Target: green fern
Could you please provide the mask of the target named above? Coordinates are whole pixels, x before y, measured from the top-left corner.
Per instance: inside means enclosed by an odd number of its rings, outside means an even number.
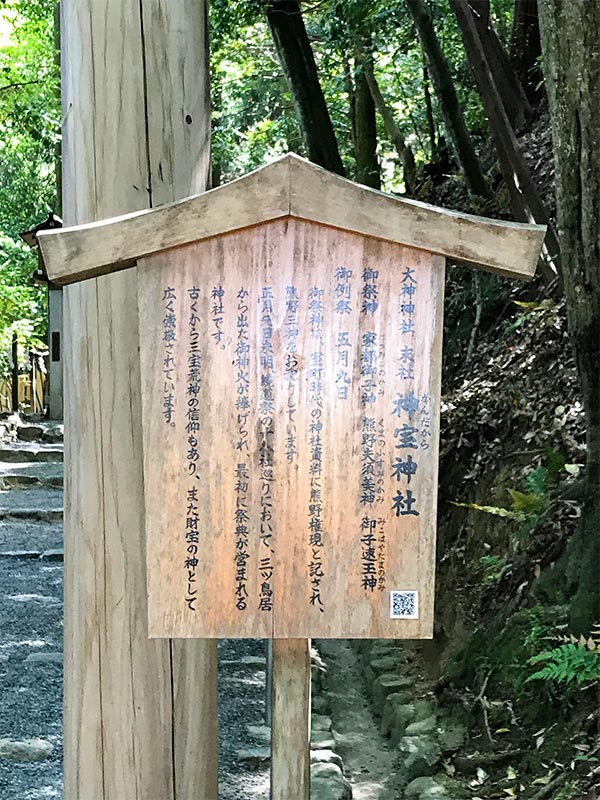
[[[527,515],[522,512],[500,507],[479,505],[475,503],[466,503],[454,501],[449,501],[453,505],[459,507],[469,508],[489,514],[507,518],[522,522],[527,519]]]
[[[528,660],[529,665],[537,665],[544,664],[544,666],[527,678],[526,683],[538,680],[567,685],[574,683],[581,684],[600,680],[600,652],[597,648],[589,649],[589,645],[571,642],[562,644],[551,650],[542,652]]]
[[[547,494],[548,490],[549,476],[549,472],[547,468],[541,465],[539,465],[528,474],[526,480],[527,491],[531,495],[536,495],[540,498]]]
[[[529,473],[526,479],[527,492],[523,492],[512,489],[507,489],[511,502],[510,508],[454,501],[450,501],[452,505],[471,509],[488,514],[506,518],[521,523],[519,533],[521,537],[530,533],[551,508],[551,497],[549,491],[549,471],[541,465]]]

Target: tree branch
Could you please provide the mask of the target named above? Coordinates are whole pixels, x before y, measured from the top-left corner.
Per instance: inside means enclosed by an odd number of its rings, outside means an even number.
[[[40,78],[36,80],[28,81],[11,83],[0,87],[0,92],[1,92],[16,88],[30,85],[39,84],[43,82]]]

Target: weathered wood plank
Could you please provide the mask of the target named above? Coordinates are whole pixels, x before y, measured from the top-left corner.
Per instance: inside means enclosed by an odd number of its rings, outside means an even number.
[[[176,662],[169,642],[148,641],[145,599],[145,566],[136,277],[134,271],[69,288],[66,293],[66,446],[65,549],[66,573],[65,636],[65,798],[73,800],[189,800],[199,795],[216,800],[216,769],[212,742],[216,742],[214,644],[185,643],[184,659]],[[112,4],[65,0],[63,5],[64,203],[67,222],[79,223],[146,206],[159,164],[154,162],[162,135],[161,118],[177,120],[187,92],[180,79],[182,48],[163,51],[160,66],[150,55],[163,49],[165,32],[173,25],[189,38],[185,70],[200,76],[206,68],[201,44],[205,29],[197,26],[205,4],[188,2],[166,7],[150,0]],[[189,172],[184,184],[173,186],[174,197],[203,189],[208,153],[198,162],[196,146],[185,149],[176,138],[174,182]],[[161,113],[145,104],[144,77],[149,87],[163,81],[163,91],[151,101],[163,106]],[[153,22],[142,37],[140,12],[151,13]],[[210,122],[207,114],[197,117],[206,142]],[[211,755],[209,760],[191,758],[191,753]]]
[[[310,794],[310,641],[305,639],[274,639],[273,644],[273,682],[274,688],[272,734],[271,800],[309,800]]]
[[[203,190],[210,185],[210,136],[211,124],[208,24],[208,3],[203,0],[180,0],[165,7],[164,0],[145,0],[142,4],[146,69],[146,97],[148,124],[148,155],[152,204],[157,205],[171,203],[188,194]],[[217,650],[216,641],[199,640],[191,641],[171,640],[170,655],[173,696],[174,797],[178,800],[195,800],[199,797],[216,800],[218,793]],[[165,54],[168,54],[168,69],[165,69]]]
[[[56,284],[65,284],[131,267],[137,260],[160,251],[282,217],[291,216],[425,250],[508,276],[526,280],[533,277],[545,234],[545,226],[498,221],[439,208],[415,201],[402,199],[361,186],[326,171],[291,153],[263,168],[208,193],[156,209],[88,225],[41,233],[38,239],[49,276]]]
[[[290,159],[290,213],[294,216],[421,249],[497,273],[504,276],[529,280],[534,276],[546,230],[545,226],[494,220],[440,208],[421,202],[397,198],[350,182],[298,158]]]
[[[438,430],[444,272],[444,259],[416,250],[299,220],[280,220],[152,256],[138,270],[148,564],[149,629],[151,637],[428,638],[433,634],[433,570],[436,523]],[[390,611],[391,591],[419,592],[420,610],[414,617],[393,618]]]
[[[99,369],[97,303],[95,287],[81,285],[67,288],[64,293],[64,325],[69,334],[64,339],[65,449],[64,537],[65,561],[64,664],[64,779],[66,800],[88,796],[103,799],[104,761],[102,727],[98,722],[102,717],[101,672],[101,633],[104,623],[104,562],[101,539],[92,534],[101,529],[102,488],[98,477],[101,473],[101,450],[99,437],[84,433],[99,430],[100,400],[98,393],[88,392],[88,386],[97,386]],[[91,162],[85,158],[86,143],[93,139],[93,119],[90,113],[64,114],[62,147],[63,191],[63,214],[67,224],[87,222],[96,216],[95,188],[90,172]],[[93,88],[89,10],[83,4],[68,1],[61,4],[61,46],[63,107],[65,111],[81,96],[84,105]],[[87,502],[79,504],[78,497],[85,497]]]
[[[171,203],[154,210],[124,216],[107,221],[71,228],[66,239],[40,242],[42,254],[53,275],[52,280],[58,284],[65,284],[133,267],[139,259],[168,248],[185,244],[288,215],[288,166],[286,160],[280,160],[262,170],[258,170],[228,184],[188,200]],[[151,216],[159,211],[159,217]]]
[[[324,287],[323,403],[321,415],[322,530],[322,576],[318,599],[311,598],[309,576],[315,563],[310,511],[312,499],[310,440],[302,441],[303,432],[313,430],[314,403],[310,402],[310,365],[306,387],[301,376],[295,423],[298,433],[298,467],[275,484],[274,508],[286,508],[286,519],[276,528],[277,568],[275,574],[275,636],[326,638],[431,638],[433,629],[433,584],[430,580],[434,562],[436,528],[439,403],[443,308],[444,260],[418,250],[308,224],[295,226],[294,264],[299,273],[309,265],[324,265],[323,274],[334,276],[338,265],[352,271],[352,301],[364,304],[365,273],[376,270],[377,312],[352,315],[335,314],[335,279],[322,284],[319,272],[313,282]],[[418,592],[418,614],[412,619],[391,618],[390,603],[391,591]],[[336,393],[343,370],[336,345],[343,338],[352,343],[348,367],[348,398],[341,400]],[[413,305],[414,333],[402,334],[403,305],[408,299]],[[414,377],[408,381],[399,377],[406,348],[413,351]],[[286,464],[286,441],[284,435],[275,438],[275,464]],[[418,409],[393,413],[398,396],[413,397]],[[417,287],[414,295],[402,296],[406,268],[412,271]],[[393,465],[399,456],[406,465],[409,456],[416,473],[394,475]],[[299,351],[309,363],[314,346],[308,338],[300,338]],[[394,512],[394,502],[400,491],[405,501],[410,490],[413,501]],[[400,449],[404,427],[412,434],[409,447]],[[369,565],[371,547],[364,537],[373,534],[374,563]],[[310,312],[300,323],[300,331],[309,327]],[[373,390],[368,388],[371,369],[375,373]],[[373,483],[375,502],[366,502]],[[373,343],[369,357],[365,343],[369,341]]]
[[[145,481],[147,526],[148,611],[150,636],[197,637],[270,637],[272,633],[272,613],[258,611],[259,571],[257,547],[246,566],[250,576],[246,586],[250,596],[242,613],[236,607],[236,498],[234,491],[237,462],[257,463],[256,441],[252,434],[247,451],[238,451],[231,439],[236,435],[235,372],[231,359],[236,340],[236,314],[234,305],[223,328],[223,340],[230,344],[224,349],[210,337],[212,290],[225,276],[236,277],[236,293],[242,285],[253,298],[245,304],[255,320],[257,288],[261,276],[260,259],[264,248],[271,246],[263,230],[261,238],[249,241],[247,232],[232,234],[229,248],[216,238],[172,253],[151,256],[152,263],[139,268],[139,300]],[[165,289],[176,286],[174,306],[176,345],[173,352],[179,379],[174,395],[174,419],[165,421],[163,383],[172,376],[164,373],[164,348]],[[200,381],[204,397],[198,417],[198,428],[188,433],[190,316],[199,314],[195,329],[203,328]],[[212,266],[197,312],[192,312],[188,291],[198,285],[197,264]],[[247,494],[253,539],[257,538],[260,486],[254,481]],[[186,559],[199,559],[194,576],[195,601],[190,608],[186,603],[188,581]],[[195,492],[198,521],[190,537],[186,536],[191,492]],[[188,458],[190,434],[197,442],[198,459],[190,476]],[[251,366],[252,385],[248,400],[253,408],[259,407],[258,386]],[[230,373],[231,389],[224,393],[218,375]],[[279,231],[270,233],[276,243]]]

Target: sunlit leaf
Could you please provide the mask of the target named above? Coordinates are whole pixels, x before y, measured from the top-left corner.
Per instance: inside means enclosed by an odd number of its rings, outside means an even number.
[[[476,771],[476,773],[477,779],[480,784],[484,783],[489,777],[489,775],[483,768],[479,767],[478,767]]]

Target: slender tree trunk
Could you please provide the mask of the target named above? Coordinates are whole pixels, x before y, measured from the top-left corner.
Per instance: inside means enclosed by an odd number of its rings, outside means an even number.
[[[12,335],[11,348],[12,369],[11,370],[11,396],[12,412],[19,413],[19,378],[18,355],[18,338],[15,330]]]
[[[356,131],[356,97],[351,67],[347,57],[344,61],[344,83],[348,97],[349,109],[350,129],[352,144],[352,149],[354,153],[356,149],[356,143],[355,139]]]
[[[501,170],[509,191],[514,215],[522,221],[532,221],[549,226],[545,244],[548,256],[541,261],[541,269],[547,282],[557,278],[560,251],[557,235],[550,224],[547,211],[539,193],[528,166],[522,154],[488,65],[471,11],[466,0],[449,0],[456,14],[462,32],[468,59],[487,115],[498,156]]]
[[[358,40],[355,47],[355,103],[354,116],[355,132],[354,136],[357,173],[357,181],[372,188],[381,189],[380,170],[377,154],[377,136],[375,103],[369,88],[367,77],[365,73],[366,65],[370,58],[369,46]]]
[[[551,114],[556,172],[557,216],[562,246],[564,283],[570,329],[574,347],[586,419],[587,459],[586,464],[586,492],[582,517],[569,551],[569,575],[576,589],[571,608],[571,625],[575,633],[586,632],[600,619],[598,592],[600,581],[600,408],[600,162],[599,154],[600,108],[600,57],[598,49],[598,32],[600,28],[600,6],[596,0],[540,0],[539,10],[546,84]]]
[[[537,0],[515,0],[514,11],[514,17],[511,46],[511,60],[523,87],[530,102],[536,102],[541,94],[542,74],[540,67],[541,55],[541,47]]]
[[[62,219],[63,214],[62,209],[62,141],[61,136],[57,136],[54,148],[55,180],[56,184],[56,199],[55,206],[56,214]],[[54,11],[54,23],[53,34],[54,56],[54,63],[57,73],[60,77],[61,57],[60,11],[60,3],[56,3]],[[61,95],[60,81],[57,81],[56,93],[58,102],[60,103]]]
[[[293,98],[300,126],[309,158],[312,162],[341,175],[345,174],[329,113],[319,81],[314,57],[302,16],[298,0],[275,0],[267,7],[266,15],[278,55]]]
[[[468,189],[471,194],[488,197],[490,193],[465,123],[464,116],[455,89],[449,65],[442,51],[434,29],[431,13],[424,0],[404,0],[413,18],[427,59],[428,65],[444,117],[446,126],[463,172]]]
[[[514,129],[518,130],[532,114],[531,106],[522,85],[498,36],[493,26],[489,0],[468,0],[470,5],[483,49],[495,84],[501,97],[505,111]]]
[[[404,138],[396,121],[392,110],[386,103],[374,74],[372,59],[368,58],[364,63],[364,73],[374,103],[384,122],[387,132],[393,143],[403,167],[403,175],[405,187],[408,194],[414,195],[415,189],[415,163],[411,148],[406,145]]]
[[[429,75],[426,63],[424,63],[423,70],[423,88],[428,128],[428,133],[430,144],[430,161],[435,161],[437,154],[437,142],[435,125],[433,113],[433,108],[430,89]]]
[[[421,148],[425,153],[426,148],[422,138],[420,129],[412,109],[412,105],[403,88],[401,80],[398,78],[396,85],[397,87],[399,96],[407,110],[411,123],[412,128],[416,138]]]

